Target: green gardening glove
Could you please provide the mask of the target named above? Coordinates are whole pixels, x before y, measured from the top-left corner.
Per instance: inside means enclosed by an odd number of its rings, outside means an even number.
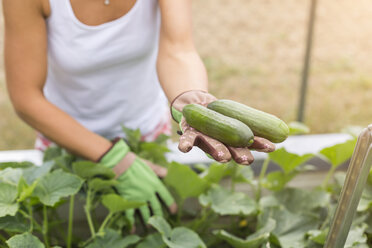
[[[102,158],[100,162],[112,169],[116,173],[119,184],[116,187],[120,195],[127,200],[134,201],[147,202],[148,204],[139,208],[139,211],[143,219],[146,224],[151,215],[151,209],[153,215],[162,216],[163,214],[160,200],[168,207],[170,208],[175,205],[174,199],[170,193],[161,181],[149,166],[147,161],[139,158],[134,153],[130,152],[127,144],[121,139],[115,143],[112,147]],[[126,215],[132,226],[134,223],[134,209],[126,210]]]

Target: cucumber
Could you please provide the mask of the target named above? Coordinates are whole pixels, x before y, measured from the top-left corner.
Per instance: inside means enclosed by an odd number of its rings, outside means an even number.
[[[274,143],[279,143],[284,141],[288,137],[289,133],[289,129],[285,122],[275,116],[270,114],[231,100],[217,100],[210,103],[207,107],[210,109],[235,119],[239,120],[247,125],[253,131],[254,135],[265,138],[269,140]]]
[[[198,104],[189,104],[184,107],[182,112],[187,122],[190,126],[203,133],[213,138],[218,140],[227,145],[235,147],[246,147],[250,146],[253,142],[254,136],[252,132],[249,127],[240,121],[223,115]]]

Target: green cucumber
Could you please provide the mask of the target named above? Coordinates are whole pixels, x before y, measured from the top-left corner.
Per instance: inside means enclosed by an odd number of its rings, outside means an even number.
[[[252,132],[249,127],[240,121],[223,115],[198,104],[189,104],[184,107],[182,112],[187,122],[190,126],[203,133],[213,138],[218,140],[227,145],[235,147],[246,147],[250,146],[253,142],[254,137]]]
[[[279,143],[284,141],[288,137],[289,133],[289,129],[285,122],[275,116],[265,112],[252,108],[240,103],[230,100],[217,100],[207,105],[208,108],[226,116],[239,120],[247,125],[253,131],[254,135],[265,138],[275,143]]]

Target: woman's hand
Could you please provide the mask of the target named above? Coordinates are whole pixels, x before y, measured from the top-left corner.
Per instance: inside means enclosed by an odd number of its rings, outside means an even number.
[[[180,125],[183,133],[180,138],[178,149],[183,152],[187,152],[191,150],[193,146],[197,146],[205,152],[211,155],[216,161],[223,162],[227,162],[232,159],[238,163],[246,165],[250,164],[255,160],[250,150],[253,149],[262,152],[271,152],[275,150],[275,145],[266,139],[259,137],[254,137],[254,143],[249,147],[238,148],[225,145],[219,141],[208,136],[196,130],[190,126],[182,116],[182,108],[188,104],[194,103],[206,106],[211,102],[217,99],[211,94],[201,91],[188,91],[178,96],[172,103],[171,107],[172,115],[176,121],[180,121]]]
[[[124,141],[121,139],[115,141],[113,145],[106,154],[105,153],[100,162],[113,170],[119,183],[116,187],[119,194],[127,200],[143,202],[148,204],[139,208],[139,211],[146,225],[151,213],[154,215],[163,216],[162,205],[163,203],[168,208],[171,213],[175,213],[177,209],[174,199],[170,193],[158,177],[159,176],[166,177],[167,170],[153,164],[138,157],[133,153],[129,151],[129,148]],[[134,221],[134,217],[135,209],[125,211],[128,219],[133,227]]]

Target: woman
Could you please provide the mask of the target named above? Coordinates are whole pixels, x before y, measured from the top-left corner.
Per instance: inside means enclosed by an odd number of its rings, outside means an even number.
[[[172,197],[156,176],[165,176],[167,171],[155,165],[150,165],[132,154],[123,140],[113,138],[122,136],[121,128],[122,124],[130,128],[140,128],[146,139],[151,140],[161,133],[169,133],[169,112],[167,101],[172,102],[173,115],[177,115],[187,103],[206,104],[216,98],[207,93],[207,75],[203,64],[195,49],[191,34],[191,0],[183,0],[3,0],[3,8],[5,20],[5,60],[8,91],[15,110],[24,121],[41,133],[38,144],[48,145],[54,142],[75,154],[93,161],[99,161],[114,170],[120,183],[118,189],[120,194],[128,199],[149,202],[154,215],[161,215],[161,206],[156,193],[173,212],[176,207]],[[182,134],[179,146],[180,150],[186,152],[196,145],[213,156],[216,160],[224,162],[232,158],[241,164],[248,164],[254,160],[248,148],[230,148],[192,129],[182,119]],[[253,148],[268,152],[274,150],[274,145],[264,139],[256,138]],[[150,211],[147,206],[139,209],[145,221],[150,217]],[[128,218],[133,221],[133,212],[127,212]]]

